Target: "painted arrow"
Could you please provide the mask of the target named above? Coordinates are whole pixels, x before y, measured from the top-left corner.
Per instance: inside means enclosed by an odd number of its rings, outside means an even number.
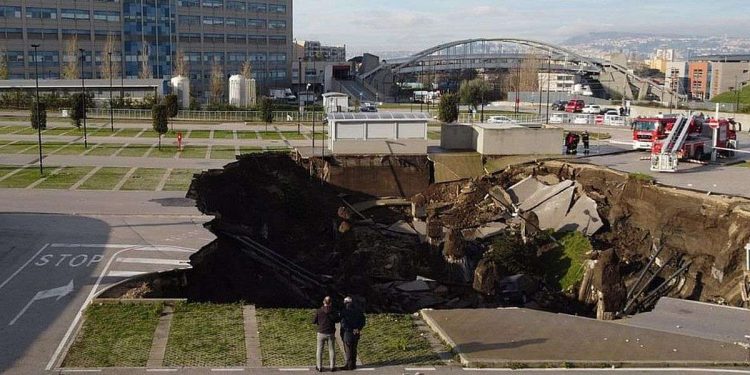
[[[56,297],[56,300],[59,300],[63,297],[71,293],[74,289],[74,284],[72,279],[68,284],[64,285],[64,286],[51,289],[39,291],[24,307],[17,315],[9,324],[10,327],[15,324],[18,319],[22,316],[35,301],[52,298]]]

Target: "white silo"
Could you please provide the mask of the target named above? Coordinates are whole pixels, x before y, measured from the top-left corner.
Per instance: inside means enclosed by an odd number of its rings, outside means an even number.
[[[245,78],[241,75],[232,75],[229,79],[229,104],[240,107],[245,107],[247,102],[247,94],[245,88]]]
[[[249,79],[251,80],[246,80],[246,97],[247,99],[246,106],[253,106],[257,104],[257,97],[256,80],[254,79]]]
[[[182,76],[177,76],[172,78],[171,78],[170,82],[173,94],[177,95],[180,108],[188,108],[190,103],[190,87],[189,78]]]

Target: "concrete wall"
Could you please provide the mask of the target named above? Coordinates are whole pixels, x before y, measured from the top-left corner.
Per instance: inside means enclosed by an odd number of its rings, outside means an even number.
[[[476,140],[477,134],[472,126],[452,124],[443,124],[441,127],[441,148],[448,150],[476,150]]]
[[[334,158],[326,158],[323,168],[319,170],[319,177],[328,183],[336,187],[377,197],[397,196],[404,197],[409,197],[426,190],[430,182],[430,168],[426,155],[420,156],[392,157],[385,158],[381,156],[338,156]]]
[[[400,139],[396,140],[376,139],[370,140],[336,140],[332,142],[332,148],[331,153],[335,155],[388,155],[392,154],[397,155],[426,155],[428,143],[427,139]]]
[[[562,128],[548,128],[536,129],[522,128],[500,129],[491,129],[475,126],[477,133],[477,152],[483,155],[514,155],[537,154],[560,154],[562,149],[564,135]]]

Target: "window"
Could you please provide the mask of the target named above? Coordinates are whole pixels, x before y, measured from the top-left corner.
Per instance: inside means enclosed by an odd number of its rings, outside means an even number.
[[[27,35],[29,39],[53,40],[58,40],[58,33],[57,29],[49,29],[31,28],[27,28]]]
[[[192,43],[200,43],[201,41],[201,35],[198,33],[180,33],[179,37],[181,42]]]
[[[223,17],[212,17],[204,16],[203,19],[203,24],[206,25],[221,25],[225,22]]]
[[[111,36],[114,41],[120,41],[121,39],[121,35],[119,31],[101,31],[97,30],[96,32],[95,30],[95,40],[100,41],[105,41]]]
[[[286,5],[269,4],[268,7],[268,12],[271,13],[282,14],[286,14]]]
[[[286,29],[286,21],[282,20],[269,20],[268,24],[268,28],[271,29],[275,30]]]
[[[242,18],[228,18],[230,17],[226,18],[226,25],[240,27],[245,27],[246,25],[246,19]]]
[[[269,73],[269,78],[273,80],[278,80],[285,79],[287,75],[287,71],[285,70],[271,70]]]
[[[247,23],[247,27],[249,28],[258,29],[265,29],[266,27],[266,22],[265,20],[255,19],[249,19]]]
[[[224,55],[223,52],[205,52],[203,58],[204,62],[216,62],[223,63],[224,59]]]
[[[227,34],[227,43],[240,44],[246,44],[246,39],[245,35],[241,34]]]
[[[217,34],[205,33],[204,36],[204,41],[207,43],[224,43],[224,34]]]
[[[53,8],[40,8],[26,7],[26,18],[47,19],[57,19],[57,9]]]
[[[201,53],[199,52],[186,52],[185,55],[185,59],[190,62],[194,62],[196,63],[200,62],[201,58]]]
[[[23,33],[21,28],[0,28],[0,38],[11,39],[23,39]]]
[[[72,29],[62,29],[63,39],[71,39],[75,37],[76,37],[80,40],[90,40],[90,31],[81,29],[80,30]]]
[[[248,10],[249,12],[260,13],[266,13],[267,11],[267,5],[263,3],[252,3],[252,2],[248,4]]]
[[[59,63],[59,56],[57,51],[38,51],[36,56],[39,63]],[[28,58],[30,62],[34,63],[34,52],[30,51],[28,54]]]
[[[231,62],[241,62],[245,61],[246,57],[246,54],[241,52],[230,52],[232,53],[228,53],[228,61]]]
[[[267,57],[265,53],[250,53],[250,55],[249,57],[251,62],[262,62],[266,61],[266,57]]]
[[[283,36],[269,36],[268,39],[268,44],[271,45],[286,45],[287,43],[287,38]]]
[[[180,25],[197,25],[201,23],[201,21],[200,16],[196,16],[180,15],[178,20]]]
[[[248,38],[248,43],[252,45],[259,45],[257,46],[263,45],[267,45],[267,40],[266,36],[253,35],[249,35]]]
[[[287,58],[286,60],[287,55],[284,53],[270,53],[268,57],[268,60],[274,62],[286,62]]]
[[[9,66],[16,66],[23,65],[24,61],[24,52],[22,51],[6,51],[5,54],[7,60],[6,60]]]
[[[223,0],[202,0],[202,6],[205,7],[216,8],[223,7]]]
[[[180,0],[179,2],[178,0],[178,5],[182,7],[199,7],[200,5],[199,0]]]
[[[120,20],[120,13],[115,11],[94,11],[94,19],[96,20],[110,22],[119,22]]]
[[[65,19],[86,20],[90,19],[90,15],[89,11],[85,10],[77,9],[61,9],[60,14],[61,14],[61,18]]]
[[[21,7],[7,6],[0,6],[0,18],[21,18]]]
[[[226,8],[229,9],[235,10],[239,10],[243,11],[246,10],[246,3],[243,1],[230,0],[226,2]]]

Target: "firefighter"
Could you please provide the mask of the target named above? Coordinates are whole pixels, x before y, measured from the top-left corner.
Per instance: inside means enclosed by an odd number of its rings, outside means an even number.
[[[565,153],[569,155],[570,154],[572,154],[573,134],[572,132],[568,132],[566,135],[565,140]]]
[[[582,134],[581,139],[583,144],[584,150],[584,155],[588,155],[589,153],[589,139],[590,141],[589,133],[586,131],[585,130]]]

